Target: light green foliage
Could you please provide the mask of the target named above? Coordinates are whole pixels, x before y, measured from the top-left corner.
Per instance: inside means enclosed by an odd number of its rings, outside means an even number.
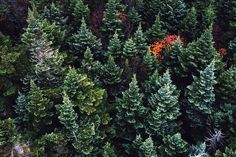
[[[117,156],[114,150],[114,146],[113,148],[112,145],[110,143],[106,143],[103,147],[103,157],[117,157]]]
[[[208,29],[213,23],[216,17],[215,12],[215,10],[210,6],[208,7],[203,10],[202,17],[202,29]]]
[[[182,154],[186,152],[187,152],[187,146],[188,146],[187,142],[183,140],[180,133],[177,133],[173,135],[168,135],[163,138],[163,143],[164,143],[162,148],[160,149],[164,149],[164,154],[166,154],[168,156],[173,157],[171,156],[176,156],[178,154]]]
[[[132,38],[131,38],[127,40],[124,45],[123,50],[123,54],[126,58],[135,57],[138,53],[137,45],[136,44],[133,40]]]
[[[215,62],[213,61],[212,63],[207,66],[204,70],[200,72],[200,77],[198,78],[194,77],[193,79],[194,79],[193,83],[187,87],[187,94],[188,106],[187,113],[189,118],[190,118],[192,126],[201,126],[205,125],[206,117],[213,113],[213,104],[215,100],[214,88],[213,86],[218,82],[216,82],[214,73],[215,69]]]
[[[153,135],[161,135],[172,134],[176,132],[178,128],[178,124],[177,119],[180,114],[180,109],[178,101],[179,93],[180,92],[176,90],[176,86],[172,84],[172,81],[171,81],[169,72],[167,71],[161,78],[157,78],[159,81],[160,85],[161,85],[157,91],[152,93],[148,99],[148,105],[150,106],[150,110],[146,120],[147,122],[147,126],[146,127],[148,134]]]
[[[166,31],[167,30],[163,29],[162,24],[162,22],[159,15],[157,15],[154,23],[149,29],[145,32],[146,38],[147,39],[149,43],[151,43],[160,39],[164,37],[166,33]]]
[[[0,147],[7,146],[12,146],[16,140],[16,127],[13,120],[11,118],[7,118],[9,119],[0,120]]]

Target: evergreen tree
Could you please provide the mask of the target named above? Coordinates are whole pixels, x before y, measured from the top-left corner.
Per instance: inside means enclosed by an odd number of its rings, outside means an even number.
[[[117,157],[116,153],[115,153],[114,149],[110,143],[106,143],[103,147],[103,157]]]
[[[162,26],[162,20],[161,22],[160,17],[158,14],[156,17],[155,23],[145,32],[146,36],[146,40],[147,39],[149,43],[151,43],[160,39],[164,37],[166,33],[166,29],[165,31]]]
[[[159,64],[157,58],[154,56],[152,54],[150,51],[151,50],[147,51],[143,58],[143,64],[144,68],[148,75],[149,77],[155,70],[159,70]]]
[[[90,12],[90,11],[87,4],[85,4],[84,0],[72,0],[71,4],[73,8],[73,13],[72,13],[74,17],[74,19],[76,23],[74,24],[78,25],[76,26],[81,25],[81,21],[83,17],[87,22],[89,20]]]
[[[162,147],[161,146],[161,150],[164,149],[164,154],[162,155],[167,156],[169,156],[170,157],[180,155],[186,152],[187,152],[187,147],[188,145],[186,141],[185,141],[181,138],[181,134],[179,133],[177,133],[173,135],[168,135],[163,138],[163,143],[164,143]]]
[[[164,23],[164,26],[168,31],[169,32],[173,34],[177,34],[178,32],[179,29],[180,31],[181,21],[186,17],[187,11],[185,3],[183,0],[174,0],[172,1],[167,1],[162,5],[160,14],[161,18]]]
[[[29,121],[29,114],[27,109],[30,104],[28,99],[30,99],[27,96],[21,93],[19,93],[16,103],[16,106],[13,107],[15,107],[15,111],[17,115],[16,119],[15,120],[17,124],[21,125],[21,127],[27,126],[26,125]]]
[[[214,58],[216,63],[216,68],[219,69],[221,68],[221,60],[219,55],[216,51],[214,47],[213,37],[212,36],[211,29],[208,29],[204,31],[200,38],[199,38],[194,42],[188,44],[187,46],[183,51],[180,56],[180,63],[185,71],[188,72],[195,73],[203,70]]]
[[[146,111],[145,106],[144,108],[142,100],[143,98],[143,94],[141,93],[139,88],[137,84],[136,76],[134,75],[130,84],[129,85],[129,89],[123,92],[122,94],[122,98],[118,98],[117,101],[117,108],[116,106],[117,112],[116,118],[117,120],[117,130],[123,130],[118,132],[123,135],[118,135],[119,137],[124,138],[132,139],[135,134],[138,130],[138,129],[143,128],[143,125],[141,120],[144,115]]]
[[[143,141],[142,137],[139,134],[137,137],[136,135],[136,139],[133,142],[133,144],[138,153],[138,156],[141,157],[157,157],[156,150],[156,149],[153,142],[152,138],[150,137]]]
[[[138,56],[139,55],[142,57],[147,53],[148,49],[148,48],[145,37],[144,36],[141,25],[141,23],[140,23],[137,30],[134,35],[133,40],[137,47],[138,52]]]
[[[204,70],[200,72],[200,76],[199,78],[193,77],[194,81],[192,84],[187,87],[187,92],[188,107],[187,112],[188,116],[191,121],[191,125],[194,127],[199,126],[204,126],[206,122],[207,117],[211,114],[212,114],[213,108],[213,104],[215,100],[214,87],[213,87],[216,83],[215,77],[214,74],[215,66],[215,62],[213,61],[212,63],[207,66]]]
[[[193,41],[195,39],[198,32],[197,28],[198,24],[197,17],[197,13],[195,7],[192,7],[189,11],[186,17],[183,19],[181,29],[180,27],[181,31],[180,29],[182,35],[184,35],[185,39],[188,39],[188,41]]]
[[[111,55],[115,58],[119,58],[122,54],[122,44],[119,38],[119,36],[117,32],[115,32],[115,33],[109,42],[108,48],[106,49],[108,49],[107,52],[107,56]]]
[[[176,89],[176,86],[172,84],[172,81],[170,80],[170,76],[169,72],[166,72],[160,80],[165,81],[164,83],[160,81],[162,86],[154,93],[153,92],[149,98],[148,97],[148,101],[150,108],[150,112],[147,117],[147,130],[148,134],[153,135],[160,135],[171,134],[175,133],[178,128],[178,125],[177,118],[180,114],[180,109],[178,101],[179,93]]]
[[[215,19],[216,18],[214,9],[210,6],[206,8],[205,8],[202,13],[202,29],[208,29],[213,23]]]
[[[89,47],[94,55],[99,56],[101,52],[101,41],[96,36],[92,34],[92,32],[88,29],[86,24],[84,18],[82,18],[82,23],[79,30],[76,34],[73,34],[72,39],[70,43],[71,49],[72,52],[78,55],[82,55],[86,50],[88,46]]]
[[[36,133],[42,133],[42,131],[45,131],[45,127],[46,127],[52,123],[52,118],[51,120],[52,114],[51,110],[53,104],[46,98],[42,92],[39,87],[38,88],[32,79],[30,82],[29,100],[29,104],[27,107],[27,109],[29,113],[29,118],[30,127],[32,124],[32,128],[28,128],[32,130],[32,131],[36,131]]]
[[[236,65],[236,36],[234,39],[229,42],[228,51],[227,55],[228,65],[231,66]]]
[[[16,131],[16,127],[13,120],[11,118],[7,118],[9,119],[0,120],[0,147],[2,148],[6,146],[12,146],[16,140],[17,136]]]
[[[81,63],[82,64],[81,67],[86,73],[90,74],[92,72],[93,68],[94,60],[93,55],[89,47],[88,46],[84,54],[84,58]]]
[[[137,45],[135,43],[131,37],[130,39],[129,39],[125,42],[123,50],[123,54],[126,58],[135,57],[138,53]]]
[[[236,155],[236,151],[230,148],[226,147],[225,150],[225,152],[221,152],[220,150],[217,150],[215,156],[218,157],[234,157]]]
[[[102,22],[103,22],[102,29],[103,34],[105,39],[110,39],[115,32],[116,31],[121,37],[122,29],[122,21],[119,19],[118,14],[118,13],[124,9],[124,8],[121,4],[120,0],[108,0],[108,1],[105,7],[105,11],[104,16]]]
[[[231,68],[226,71],[225,71],[219,76],[218,80],[218,84],[216,86],[216,99],[217,97],[219,101],[223,103],[230,103],[235,104],[236,102],[236,96],[235,98],[236,92],[236,67],[231,67]]]

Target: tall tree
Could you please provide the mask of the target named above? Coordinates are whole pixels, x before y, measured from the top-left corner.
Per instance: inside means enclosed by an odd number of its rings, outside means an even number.
[[[107,50],[107,56],[111,55],[115,58],[117,58],[121,57],[122,53],[122,44],[120,38],[119,40],[119,36],[117,32],[118,31],[116,31],[111,39],[110,38],[109,44]]]
[[[123,48],[123,55],[127,58],[135,57],[138,53],[137,45],[136,44],[131,37],[130,39],[128,39],[125,43],[124,47]]]
[[[143,57],[146,53],[148,51],[148,47],[146,41],[146,39],[144,35],[142,30],[141,23],[140,23],[136,32],[134,33],[133,40],[137,46],[138,54],[139,56]]]

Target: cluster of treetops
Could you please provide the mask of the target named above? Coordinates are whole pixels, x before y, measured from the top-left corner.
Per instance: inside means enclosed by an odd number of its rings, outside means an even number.
[[[6,0],[0,2],[0,150],[0,156],[4,157],[13,156],[24,157],[28,156],[37,157],[236,157],[236,0],[87,0]]]

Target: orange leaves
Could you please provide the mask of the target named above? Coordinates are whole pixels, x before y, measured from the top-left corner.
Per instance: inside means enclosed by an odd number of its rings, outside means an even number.
[[[178,39],[180,40],[180,37],[176,35],[167,35],[166,37],[160,40],[155,42],[152,44],[151,44],[150,48],[152,53],[160,59],[162,59],[162,51],[167,48],[175,44]],[[182,41],[181,42],[182,44]]]
[[[221,56],[225,56],[227,54],[227,50],[225,48],[221,48],[217,51],[219,52]]]

